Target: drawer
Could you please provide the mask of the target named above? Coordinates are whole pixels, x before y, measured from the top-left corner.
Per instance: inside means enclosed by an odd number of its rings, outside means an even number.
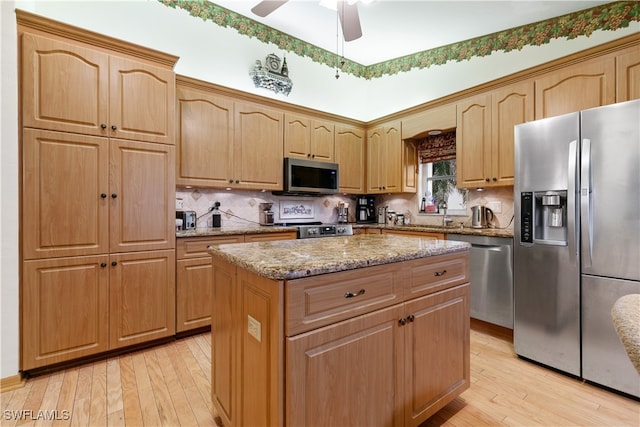
[[[261,233],[249,234],[245,235],[245,243],[266,241],[283,240],[291,240],[297,238],[297,234],[294,230],[290,232],[277,232]]]
[[[418,260],[407,262],[407,272],[409,276],[405,299],[410,299],[442,290],[451,287],[466,283],[470,281],[469,268],[469,251],[451,253],[430,258],[431,262],[426,265]]]
[[[208,256],[210,255],[207,251],[208,246],[214,245],[234,243],[244,243],[244,235],[230,235],[226,236],[219,236],[213,237],[209,236],[197,237],[177,238],[177,246],[176,259],[184,259]]]
[[[402,284],[408,276],[399,268],[398,263],[361,269],[341,272],[288,281],[285,288],[285,308],[286,336],[291,336],[327,325],[397,303],[402,301]]]

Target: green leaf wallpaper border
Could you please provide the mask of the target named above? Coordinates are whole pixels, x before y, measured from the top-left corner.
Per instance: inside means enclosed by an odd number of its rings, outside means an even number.
[[[497,51],[508,52],[521,49],[526,46],[538,46],[549,43],[553,39],[563,38],[572,39],[582,36],[588,37],[596,30],[612,31],[628,27],[632,21],[640,21],[640,1],[617,1],[550,19],[431,49],[366,66],[345,58],[341,71],[361,78],[370,79],[412,70],[428,68],[435,65],[442,65],[449,61],[459,62],[476,57],[483,57]],[[219,26],[234,29],[243,35],[276,45],[279,49],[309,58],[313,61],[336,68],[341,60],[340,56],[231,11],[207,0],[157,0],[167,6],[185,10],[192,16],[210,21]]]

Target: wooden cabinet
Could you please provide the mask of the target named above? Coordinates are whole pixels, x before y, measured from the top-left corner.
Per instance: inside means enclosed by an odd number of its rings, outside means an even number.
[[[109,297],[109,257],[105,255],[26,261],[22,269],[22,302],[21,325],[22,331],[21,370],[29,370],[109,350],[109,327],[108,323]]]
[[[640,51],[637,46],[621,53],[616,56],[616,77],[617,89],[616,102],[621,102],[636,99],[640,99]]]
[[[488,93],[475,96],[458,104],[458,126],[456,130],[456,146],[457,184],[458,188],[502,186],[513,185],[514,126],[534,119],[534,91],[533,82],[528,81],[510,86]]]
[[[109,322],[110,348],[114,349],[170,336],[175,334],[175,250],[139,252],[116,254],[110,255],[109,276]]]
[[[417,193],[419,171],[417,146],[412,140],[402,141],[402,176],[401,181],[402,187],[401,191],[404,193]]]
[[[365,174],[365,168],[364,164],[365,154],[365,138],[363,129],[358,127],[340,124],[335,126],[335,161],[339,166],[339,191],[343,193],[357,194],[361,194],[365,193],[365,186],[364,182]]]
[[[23,207],[22,211],[24,259],[87,255],[103,253],[174,248],[174,212],[174,146],[119,140],[34,129],[23,129]]]
[[[540,119],[610,104],[615,103],[616,99],[616,84],[615,57],[611,55],[602,57],[565,67],[535,79],[535,119]]]
[[[283,112],[252,103],[236,101],[218,94],[208,84],[180,77],[177,90],[178,146],[177,181],[178,185],[247,190],[251,189],[266,190],[282,190],[283,146]]]
[[[286,113],[284,118],[285,122],[284,135],[284,157],[291,157],[295,158],[329,162],[334,162],[334,130],[335,126],[332,122],[314,119],[301,115],[290,113]]]
[[[427,109],[419,113],[406,117],[402,119],[402,139],[417,139],[426,137],[429,131],[443,131],[456,128],[456,123],[457,119],[456,112],[456,104],[454,103]]]
[[[21,368],[27,370],[169,336],[175,332],[175,149],[174,145],[175,77],[172,68],[177,58],[17,11],[21,58],[20,66],[21,126],[21,196],[22,263],[21,291],[22,335]]]
[[[470,386],[469,350],[469,266],[467,253],[455,253],[299,279],[279,281],[266,279],[227,262],[220,257],[213,257],[214,281],[214,298],[212,331],[212,401],[223,425],[377,425],[418,426]],[[358,297],[346,298],[345,293],[358,291]]]
[[[211,307],[213,295],[213,275],[211,257],[207,251],[209,246],[222,244],[296,239],[296,231],[284,232],[258,233],[242,235],[209,236],[177,238],[176,252],[176,333],[211,326]]]
[[[204,88],[198,89],[185,86],[178,80],[177,93],[177,161],[176,184],[184,186],[219,187],[229,187],[229,178],[234,176],[233,167],[233,100],[210,92]]]
[[[396,121],[379,127],[374,128],[368,132],[367,139],[367,194],[386,193],[397,193],[402,191],[402,177],[403,143],[401,139],[401,134],[400,121]]]
[[[22,112],[23,126],[100,136],[105,136],[168,144],[174,144],[174,122],[175,76],[172,69],[154,65],[142,61],[109,54],[85,44],[51,38],[24,32],[21,37],[22,49],[21,79],[22,85]]]

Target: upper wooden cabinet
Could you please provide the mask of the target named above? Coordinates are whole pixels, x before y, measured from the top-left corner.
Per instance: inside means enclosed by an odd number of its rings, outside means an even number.
[[[402,150],[401,127],[400,121],[396,121],[370,130],[367,135],[367,194],[384,193],[394,193],[401,192],[402,188]]]
[[[247,102],[241,102],[218,94],[206,83],[195,83],[191,80],[180,78],[177,87],[178,152],[176,184],[180,185],[219,188],[266,190],[282,190],[283,144],[283,112]]]
[[[334,162],[334,123],[310,118],[302,115],[287,113],[285,115],[284,140],[284,157],[291,157],[295,158],[330,162]]]
[[[417,139],[427,136],[428,132],[437,130],[441,131],[455,128],[457,119],[456,114],[456,104],[449,104],[429,109],[402,119],[402,139]]]
[[[339,166],[339,191],[344,193],[357,194],[363,194],[365,191],[364,178],[365,174],[364,159],[365,154],[364,150],[365,138],[363,129],[358,127],[340,124],[335,127],[335,161]]]
[[[229,185],[229,180],[233,175],[233,100],[207,91],[203,89],[195,89],[178,85],[177,90],[177,126],[178,130],[177,147],[177,165],[176,184],[185,186],[218,187],[225,187]]]
[[[616,85],[615,56],[609,55],[562,68],[535,79],[535,118],[540,119],[610,104],[616,103]]]
[[[617,92],[616,101],[621,102],[636,99],[640,99],[640,49],[636,47],[624,52],[616,56],[616,72]]]
[[[59,40],[29,33],[21,33],[22,49],[21,78],[22,96],[22,114],[23,126],[92,135],[113,137],[168,144],[174,144],[174,128],[175,76],[173,70],[141,61],[108,54],[85,44]]]
[[[458,188],[500,186],[513,185],[514,126],[534,119],[533,81],[508,86],[490,93],[475,96],[458,104],[458,123],[456,134],[457,184]]]

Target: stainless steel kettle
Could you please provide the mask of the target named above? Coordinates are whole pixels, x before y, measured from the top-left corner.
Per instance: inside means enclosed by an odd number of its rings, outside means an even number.
[[[490,226],[494,218],[494,214],[492,210],[484,206],[479,205],[471,207],[472,215],[472,228],[486,228]]]

